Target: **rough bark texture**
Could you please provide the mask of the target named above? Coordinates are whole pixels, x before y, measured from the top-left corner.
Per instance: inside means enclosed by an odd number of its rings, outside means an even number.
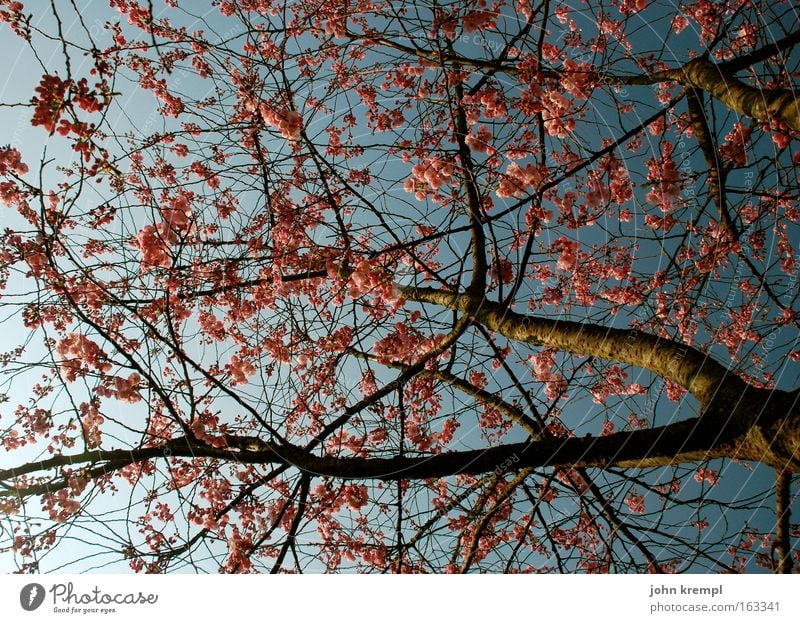
[[[793,130],[800,131],[800,105],[797,100],[797,94],[790,90],[782,89],[759,89],[745,84],[713,63],[705,59],[696,59],[683,66],[682,71],[684,77],[682,81],[685,85],[704,90],[717,99],[729,108],[743,116],[751,117],[765,124],[777,119]]]
[[[506,309],[501,304],[483,299],[473,314],[473,320],[513,340],[562,350],[576,354],[590,355],[607,360],[632,364],[652,371],[679,384],[704,404],[708,403],[723,382],[736,389],[744,389],[746,384],[713,359],[698,350],[675,341],[659,337],[634,329],[609,328],[598,325],[519,314]],[[476,304],[470,296],[426,288],[405,288],[400,291],[409,300],[431,303],[466,312]]]

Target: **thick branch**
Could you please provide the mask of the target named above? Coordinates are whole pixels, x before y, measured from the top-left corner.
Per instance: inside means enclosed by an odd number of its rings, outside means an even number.
[[[736,236],[736,228],[728,213],[725,198],[725,183],[727,171],[721,164],[719,152],[710,131],[703,107],[702,91],[692,88],[687,94],[687,105],[695,136],[701,148],[708,170],[707,182],[711,194],[718,209],[721,223],[732,236]]]
[[[686,85],[704,90],[735,112],[755,119],[763,123],[769,123],[776,118],[794,131],[800,131],[800,108],[794,91],[786,89],[761,89],[747,85],[734,77],[732,73],[704,58],[700,58],[687,63],[682,69],[683,78],[682,82]]]
[[[128,450],[91,451],[76,455],[54,457],[48,460],[26,464],[14,469],[0,471],[0,481],[68,465],[78,473],[83,465],[109,465],[116,469],[135,463],[160,457],[213,458],[245,464],[288,464],[308,474],[349,479],[375,479],[384,480],[434,478],[458,474],[506,473],[529,467],[653,467],[735,455],[734,449],[720,442],[726,432],[701,425],[700,420],[696,418],[652,429],[616,433],[605,437],[558,438],[422,457],[365,458],[357,457],[321,457],[296,446],[267,447],[266,443],[255,437],[229,438],[229,448],[218,448],[180,438],[157,447]],[[0,497],[23,496],[53,492],[67,485],[65,480],[16,488],[9,486],[0,493]]]
[[[497,303],[484,299],[474,314],[474,320],[512,340],[558,349],[577,354],[590,355],[607,360],[636,365],[677,383],[691,393],[703,404],[708,404],[724,381],[731,390],[743,390],[746,384],[704,353],[694,348],[669,339],[656,336],[634,329],[616,329],[594,324],[518,314]],[[404,287],[400,291],[407,300],[431,303],[452,309],[466,311],[475,306],[469,295],[426,288]]]
[[[766,60],[773,56],[780,54],[790,49],[795,45],[800,42],[800,30],[789,34],[781,39],[772,43],[763,46],[747,54],[733,58],[719,64],[724,71],[734,73]]]

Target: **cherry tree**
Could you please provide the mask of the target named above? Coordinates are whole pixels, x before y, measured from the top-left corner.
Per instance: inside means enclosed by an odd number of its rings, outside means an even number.
[[[798,222],[800,112],[793,93],[800,57],[796,9],[791,2],[695,0],[381,2],[365,0],[109,1],[107,6],[1,0],[0,23],[32,85],[23,95],[6,88],[2,113],[25,121],[27,137],[0,148],[0,290],[3,318],[0,489],[0,559],[18,571],[87,570],[270,572],[358,570],[376,572],[643,572],[791,570],[799,564],[792,478],[800,468]]]

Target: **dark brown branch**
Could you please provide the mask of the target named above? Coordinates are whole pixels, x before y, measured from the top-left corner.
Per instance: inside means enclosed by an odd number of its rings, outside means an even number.
[[[773,56],[780,54],[790,49],[795,45],[800,42],[800,30],[793,32],[779,40],[764,46],[747,54],[725,61],[719,64],[723,71],[734,73],[766,60]]]
[[[303,475],[301,483],[301,489],[298,502],[298,508],[292,520],[287,536],[271,571],[271,574],[277,574],[280,570],[284,559],[289,549],[295,543],[297,534],[300,524],[304,517],[310,486],[311,478]]]
[[[530,467],[604,467],[613,466],[639,468],[667,465],[740,455],[728,431],[702,425],[698,417],[656,428],[617,433],[604,437],[556,438],[420,457],[368,458],[318,456],[298,446],[268,447],[264,441],[254,437],[228,437],[229,447],[218,448],[182,437],[157,447],[106,451],[96,450],[74,455],[64,455],[0,471],[0,482],[68,465],[75,471],[80,471],[82,465],[98,465],[93,469],[111,471],[134,463],[157,458],[178,457],[199,459],[212,458],[245,464],[287,464],[309,474],[350,479],[373,479],[384,480],[434,478],[458,474],[507,473]],[[65,478],[44,484],[19,487],[7,485],[0,497],[36,495],[51,492],[67,486]]]

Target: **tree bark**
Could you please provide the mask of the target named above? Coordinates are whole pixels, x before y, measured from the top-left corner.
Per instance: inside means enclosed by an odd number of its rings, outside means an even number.
[[[681,70],[684,78],[679,81],[688,86],[704,90],[735,112],[768,124],[775,119],[796,131],[800,131],[800,105],[797,100],[797,95],[794,91],[786,89],[761,89],[747,85],[719,66],[703,58],[688,62]]]

